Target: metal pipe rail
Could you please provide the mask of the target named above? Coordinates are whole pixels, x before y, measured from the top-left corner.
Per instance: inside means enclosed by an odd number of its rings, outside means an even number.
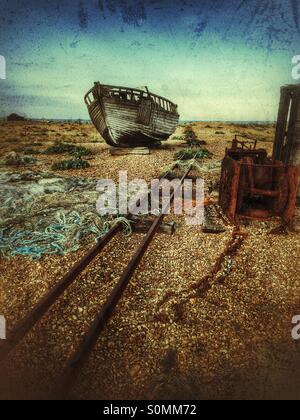
[[[37,323],[54,304],[57,300],[95,258],[116,235],[116,234],[122,230],[122,223],[120,222],[114,226],[86,253],[69,271],[61,280],[61,281],[50,290],[34,307],[24,318],[19,321],[12,332],[8,333],[8,336],[6,340],[0,343],[0,364],[20,342],[25,336]],[[147,199],[150,193],[148,193],[141,199]],[[158,181],[162,181],[166,177],[161,177]],[[130,208],[128,217],[130,220],[131,214]]]
[[[164,219],[174,200],[175,195],[182,186],[191,169],[191,164],[181,179],[179,185],[172,193],[170,200],[162,210],[161,214],[156,217],[149,230],[133,257],[130,261],[108,299],[95,318],[89,329],[84,336],[82,341],[77,350],[69,360],[63,374],[59,379],[57,390],[55,394],[60,397],[64,397],[68,395],[75,381],[78,374],[88,358],[105,326],[111,317],[128,284]],[[0,344],[0,363],[2,363],[10,353],[47,312],[74,281],[115,236],[122,230],[122,222],[119,222],[108,231],[70,270],[33,308],[24,318],[19,321],[13,331],[9,333],[7,339]],[[159,184],[163,181],[166,177],[159,177]],[[145,199],[149,196],[147,192]]]
[[[101,333],[112,315],[114,310],[122,296],[130,280],[158,230],[165,216],[174,200],[175,195],[182,186],[183,182],[190,172],[191,167],[188,168],[176,190],[174,190],[167,205],[163,208],[162,212],[154,221],[147,234],[134,255],[128,264],[111,294],[95,318],[89,329],[85,334],[78,348],[69,360],[65,369],[62,375],[59,379],[56,393],[58,397],[65,398],[68,396],[77,377],[92,351]]]
[[[9,333],[7,339],[0,343],[0,362],[2,362],[24,337],[45,314],[57,300],[75,280],[82,272],[113,238],[122,228],[121,223],[111,228],[88,252],[82,259],[75,264],[67,274],[63,277],[61,281],[50,290],[36,305],[23,319],[19,321],[13,331],[14,332]]]

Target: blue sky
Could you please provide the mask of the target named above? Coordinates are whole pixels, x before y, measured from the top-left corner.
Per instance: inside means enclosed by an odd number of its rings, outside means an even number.
[[[89,118],[82,98],[94,81],[136,87],[147,85],[153,92],[166,96],[178,104],[182,119],[209,120],[276,120],[280,85],[291,83],[292,57],[300,54],[300,0],[200,0],[196,1],[158,0],[60,0],[0,0],[0,55],[5,56],[7,64],[7,80],[0,80],[0,117],[13,112],[25,113],[28,117],[49,118]]]

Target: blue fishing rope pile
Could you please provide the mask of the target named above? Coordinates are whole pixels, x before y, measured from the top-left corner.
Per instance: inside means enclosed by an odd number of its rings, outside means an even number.
[[[46,227],[43,231],[20,230],[15,228],[4,227],[6,228],[0,228],[0,255],[6,257],[13,257],[19,255],[30,257],[34,260],[40,259],[45,255],[64,255],[68,253],[73,252],[79,249],[81,245],[81,240],[86,238],[92,234],[96,241],[109,230],[107,226],[101,229],[93,223],[90,218],[89,224],[86,219],[81,217],[78,212],[73,211],[69,214],[62,212],[57,213],[54,222]]]
[[[41,174],[26,174],[24,183],[24,175],[2,173],[0,177],[0,192],[3,200],[0,210],[0,256],[7,258],[18,256],[25,256],[37,260],[46,255],[63,255],[78,250],[84,241],[97,240],[106,233],[109,228],[108,218],[100,217],[96,211],[96,203],[92,200],[88,200],[84,203],[74,203],[73,209],[62,208],[56,201],[56,193],[37,190],[37,186],[41,186],[45,177]],[[64,197],[74,198],[73,192],[83,194],[95,191],[95,182],[78,178],[60,178],[59,183],[64,185],[65,191],[61,191]],[[40,204],[45,196],[53,200],[53,205],[44,206],[37,214],[33,213],[36,203]]]

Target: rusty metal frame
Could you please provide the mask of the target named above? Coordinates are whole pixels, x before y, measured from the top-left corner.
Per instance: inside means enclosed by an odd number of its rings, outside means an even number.
[[[270,220],[276,217],[281,218],[284,224],[289,225],[291,222],[295,212],[299,174],[299,168],[280,161],[274,161],[267,157],[267,152],[263,149],[256,149],[256,143],[253,148],[245,147],[235,138],[232,144],[232,148],[226,150],[225,158],[223,159],[220,186],[219,204],[231,222],[236,223],[239,219]],[[258,197],[269,201],[270,210],[267,205],[265,209],[254,209],[255,200],[253,200]],[[246,204],[246,197],[251,203],[251,196],[253,209],[248,201],[248,209],[245,211],[241,210],[242,204]]]

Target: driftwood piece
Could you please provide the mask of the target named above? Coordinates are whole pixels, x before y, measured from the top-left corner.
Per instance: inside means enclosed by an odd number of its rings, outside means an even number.
[[[150,153],[150,152],[149,148],[145,147],[138,147],[136,148],[130,148],[132,149],[126,148],[110,148],[110,155],[115,156],[134,155],[149,155]]]

